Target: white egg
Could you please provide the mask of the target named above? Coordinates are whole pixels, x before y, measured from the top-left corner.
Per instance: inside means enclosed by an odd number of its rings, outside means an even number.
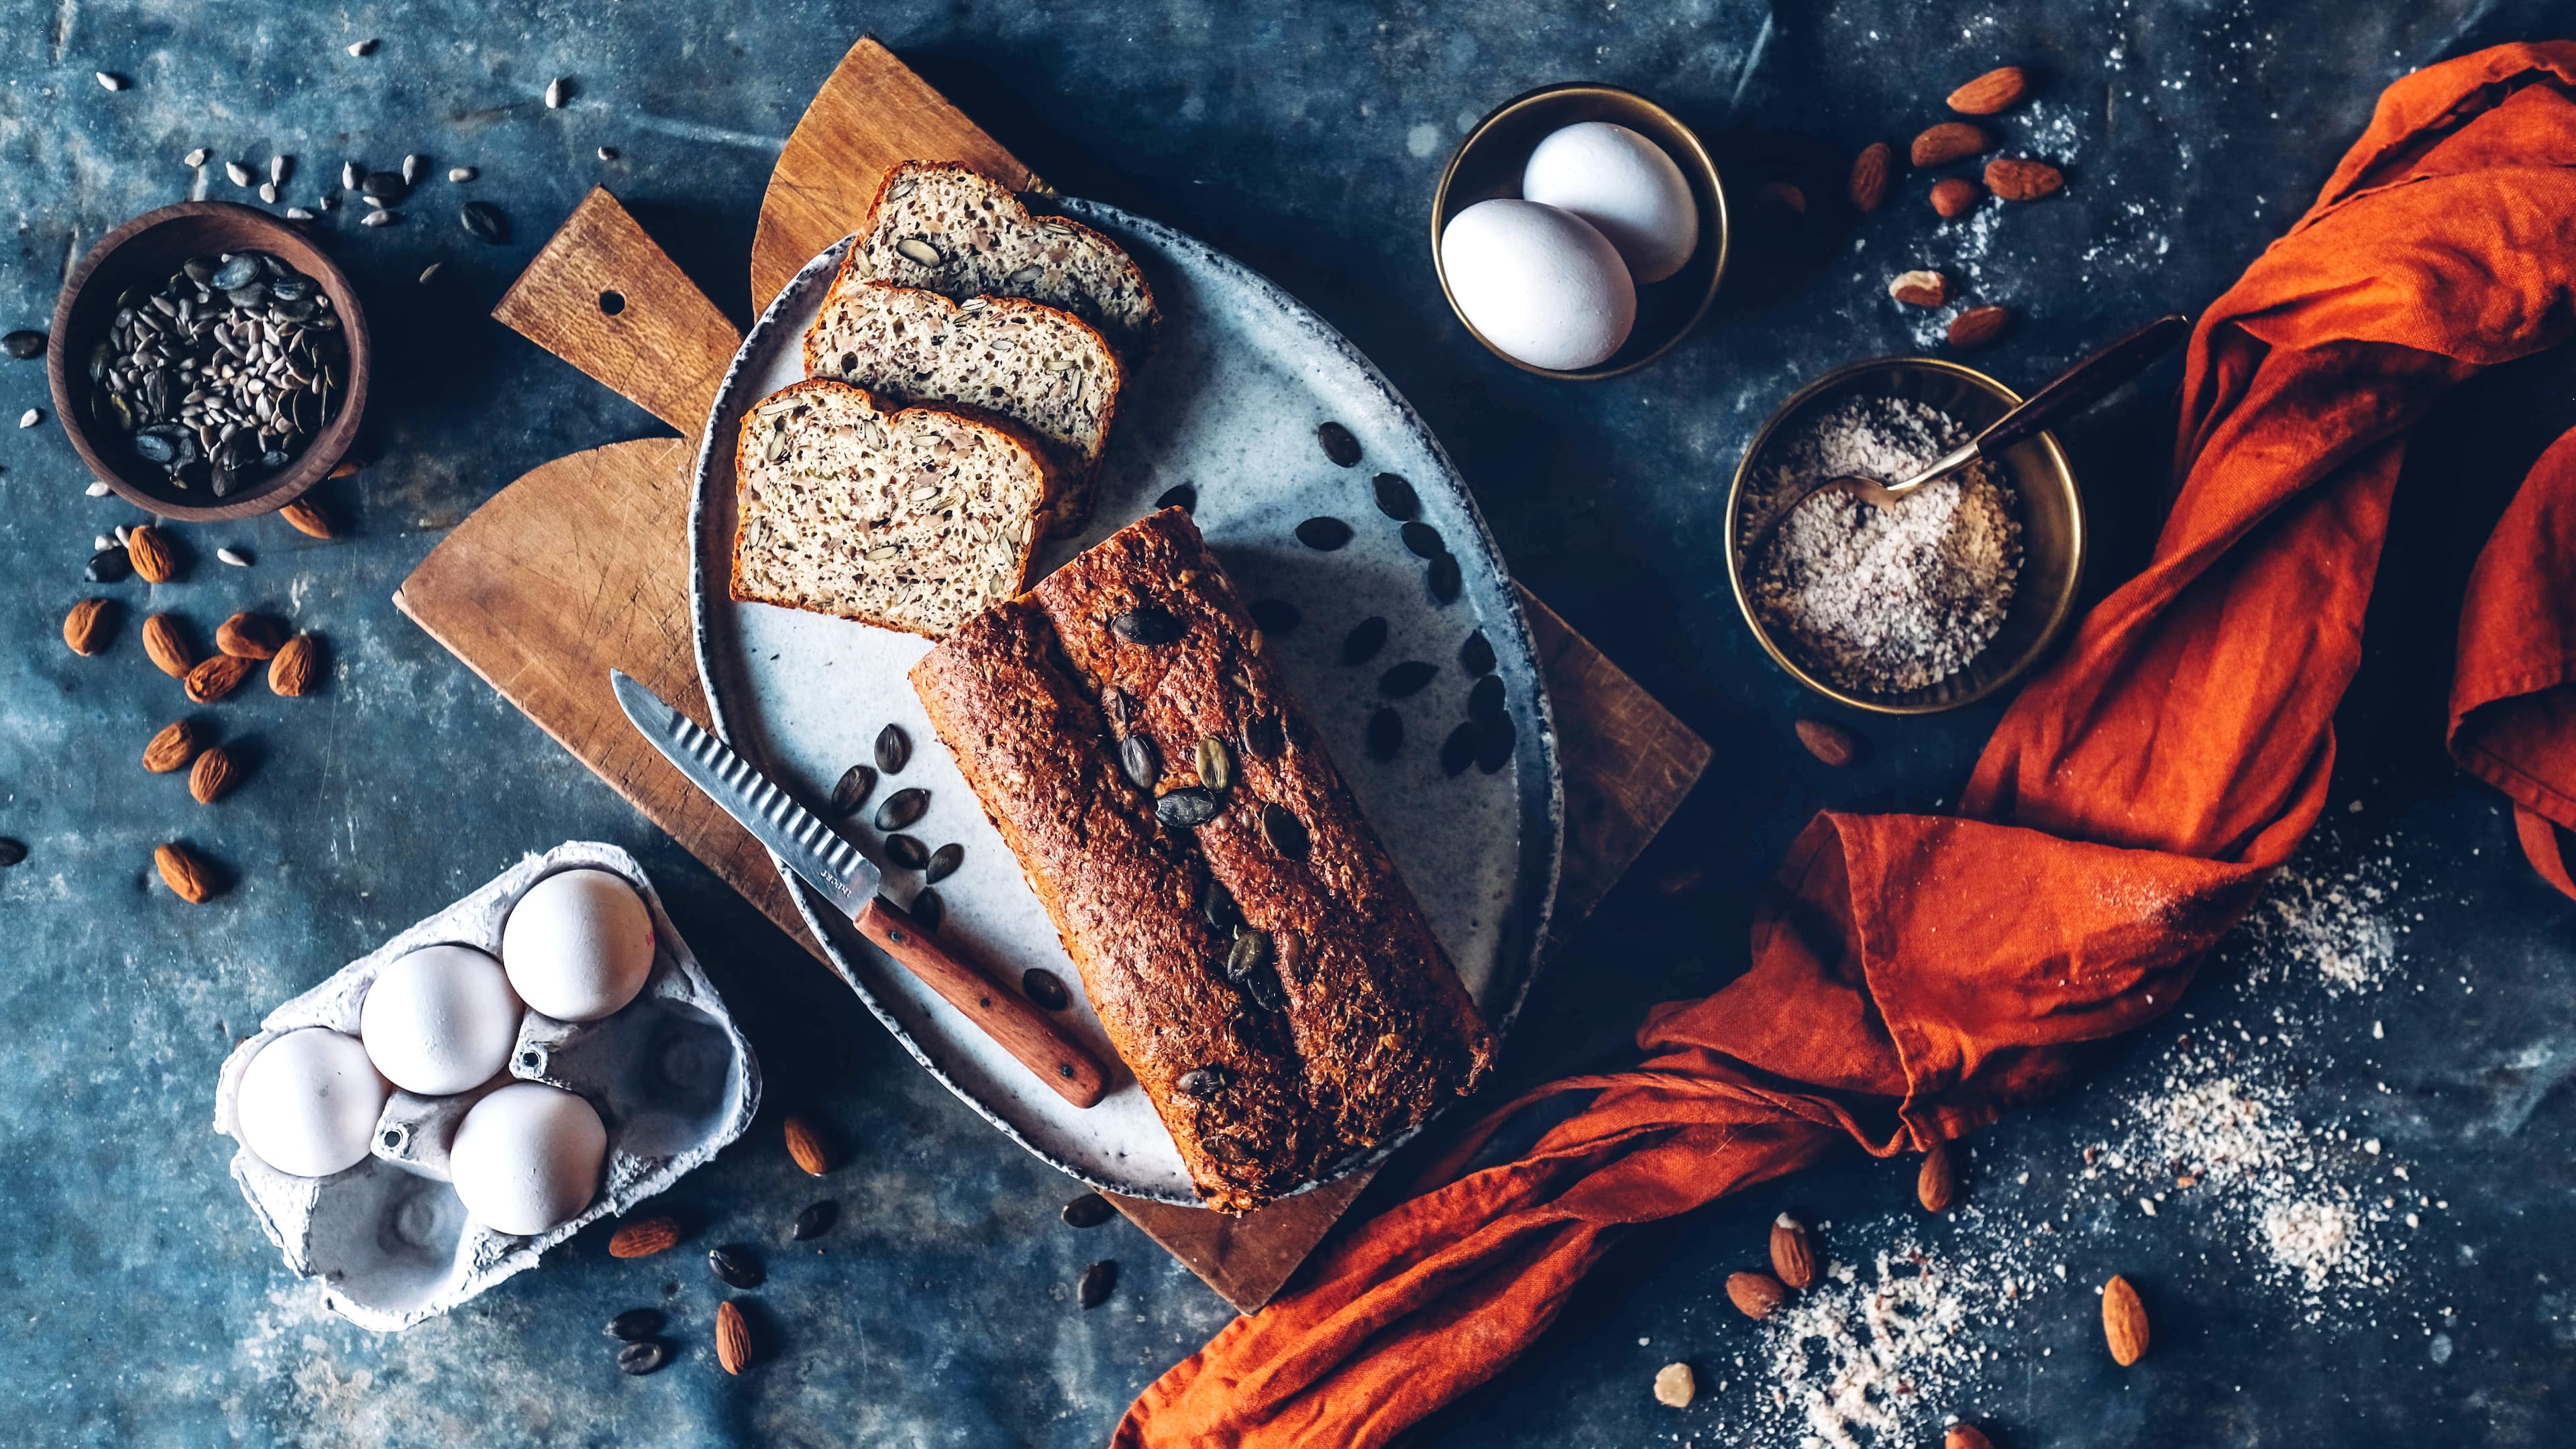
[[[451,1095],[481,1084],[501,1071],[513,1047],[524,1010],[499,962],[480,950],[453,944],[430,946],[402,956],[384,968],[368,991],[361,1012],[361,1033],[367,1054],[380,1072],[402,1090],[423,1095]]]
[[[1442,259],[1449,288],[1463,315],[1492,344],[1528,365],[1557,371],[1593,367],[1618,351],[1635,322],[1635,290],[1630,274],[1612,245],[1588,223],[1569,212],[1525,200],[1493,199],[1469,207],[1452,219],[1441,237]]]
[[[1527,200],[1561,208],[1584,218],[1610,240],[1638,283],[1662,281],[1682,269],[1696,250],[1699,238],[1699,212],[1682,171],[1663,149],[1636,131],[1609,122],[1582,122],[1553,132],[1536,147],[1525,167],[1521,194]]]
[[[578,868],[549,876],[530,889],[513,908],[504,926],[502,957],[510,985],[531,1009],[563,1021],[586,1021],[606,1016],[624,1007],[644,986],[653,961],[653,927],[642,899],[626,881],[610,872]]]
[[[282,1172],[305,1177],[326,1177],[352,1166],[369,1156],[370,1140],[390,1092],[358,1038],[323,1028],[307,1028],[280,1035],[261,1049],[244,1070],[236,1097],[235,1114],[241,1141],[256,1157]]]
[[[451,1183],[472,1218],[497,1232],[535,1236],[578,1215],[596,1196],[606,1149],[606,1133],[597,1112],[583,1097],[538,1083],[519,1081],[503,1086],[476,1102],[459,1125],[450,1153]]]

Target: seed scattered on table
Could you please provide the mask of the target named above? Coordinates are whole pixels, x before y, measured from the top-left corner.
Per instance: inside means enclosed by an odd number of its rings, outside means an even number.
[[[382,209],[371,211],[359,221],[362,226],[379,227],[397,224],[400,219],[399,213]]]
[[[478,175],[477,169],[470,166],[452,167],[447,174],[450,182],[460,184],[473,181]]]
[[[1430,562],[1427,571],[1427,581],[1430,593],[1437,603],[1444,605],[1455,602],[1462,592],[1463,578],[1461,565],[1454,555],[1445,552]]]
[[[405,155],[400,166],[400,176],[406,188],[416,186],[426,171],[428,160],[425,156],[415,153]]]
[[[1317,438],[1328,459],[1340,467],[1353,467],[1360,461],[1363,449],[1355,436],[1346,426],[1334,421],[1328,421],[1317,426]]]
[[[889,832],[901,831],[919,820],[926,811],[929,801],[929,793],[926,789],[915,787],[895,792],[880,805],[874,817],[876,829]]]
[[[1416,493],[1407,480],[1395,473],[1381,472],[1374,476],[1373,489],[1378,509],[1391,519],[1406,523],[1416,518],[1419,506]]]
[[[936,932],[944,916],[944,903],[935,890],[926,886],[916,893],[907,911],[921,930]]]
[[[238,161],[228,161],[225,166],[226,177],[237,187],[248,187],[254,183],[254,174],[248,166]]]
[[[1429,525],[1418,521],[1410,521],[1403,524],[1400,530],[1402,540],[1409,551],[1426,560],[1435,560],[1448,553],[1440,533]]]
[[[630,1342],[647,1338],[659,1332],[665,1322],[665,1315],[661,1310],[649,1307],[638,1307],[617,1314],[604,1325],[603,1332],[606,1336]]]
[[[1184,482],[1168,489],[1156,499],[1155,509],[1177,507],[1186,512],[1194,512],[1197,496],[1197,489],[1193,483]]]
[[[357,159],[345,160],[340,176],[342,188],[348,191],[360,191],[366,182],[368,174],[362,162]]]
[[[10,868],[22,863],[28,858],[28,848],[21,842],[12,838],[0,837],[0,868]],[[1070,1221],[1070,1208],[1068,1208],[1068,1221]]]
[[[908,834],[897,833],[887,836],[884,847],[888,859],[898,867],[910,870],[924,870],[930,863],[929,848],[917,838]]]
[[[1031,968],[1024,973],[1022,984],[1024,994],[1033,1002],[1048,1011],[1063,1010],[1069,1003],[1069,994],[1063,981],[1052,972],[1042,968]]]
[[[108,496],[112,491],[111,487],[103,480],[94,480],[85,491],[87,496],[95,498]]]
[[[543,93],[544,104],[549,109],[560,109],[566,104],[571,92],[571,83],[569,77],[557,77],[549,82]]]
[[[1340,519],[1332,517],[1314,517],[1297,524],[1294,533],[1300,542],[1317,551],[1336,551],[1351,542],[1354,532],[1349,524]]]
[[[247,552],[233,547],[227,546],[217,549],[216,556],[219,561],[228,565],[239,567],[250,567],[254,561]]]
[[[363,58],[372,54],[380,43],[375,39],[371,38],[353,42],[346,49],[347,54],[354,58]]]
[[[1096,1192],[1086,1192],[1066,1203],[1061,1211],[1062,1220],[1069,1226],[1079,1229],[1087,1229],[1103,1225],[1114,1216],[1114,1209],[1102,1195]]]
[[[827,1234],[837,1221],[838,1205],[836,1201],[827,1199],[814,1202],[800,1211],[791,1224],[790,1235],[795,1241],[808,1241]]]
[[[874,741],[873,752],[877,768],[885,774],[899,774],[908,762],[911,750],[908,735],[898,725],[890,723],[883,727]]]
[[[615,147],[603,145],[597,148],[597,158],[603,162],[614,162],[619,159],[620,153]]]
[[[17,360],[33,360],[44,356],[49,336],[41,331],[22,329],[0,336],[0,350],[5,350],[8,356]]]
[[[105,89],[111,92],[117,92],[126,89],[129,83],[124,76],[102,71],[94,73],[98,83]]]
[[[845,771],[836,784],[831,799],[831,809],[836,815],[847,816],[859,810],[872,795],[878,780],[877,770],[865,764],[856,764]]]
[[[443,268],[443,262],[433,262],[423,269],[418,278],[418,285],[430,285]]]
[[[721,1281],[735,1288],[748,1290],[760,1286],[765,1280],[765,1272],[747,1247],[740,1245],[727,1245],[711,1249],[708,1256],[709,1270]]]
[[[670,1359],[670,1350],[664,1342],[654,1339],[646,1339],[625,1344],[617,1352],[615,1361],[620,1372],[632,1376],[646,1376],[666,1366]]]
[[[208,148],[201,146],[191,150],[183,159],[183,164],[193,169],[201,167],[210,159],[210,152]]]
[[[1078,1294],[1081,1307],[1086,1310],[1099,1306],[1109,1298],[1114,1290],[1118,1279],[1118,1264],[1113,1260],[1103,1260],[1092,1264],[1085,1269],[1078,1283]]]
[[[963,852],[962,844],[952,842],[944,845],[932,852],[924,869],[926,882],[935,883],[953,875],[962,864]]]

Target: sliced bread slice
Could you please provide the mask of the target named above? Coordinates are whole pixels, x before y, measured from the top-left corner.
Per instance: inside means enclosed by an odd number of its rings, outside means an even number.
[[[738,520],[731,589],[734,599],[810,610],[936,638],[1020,590],[1053,489],[1052,469],[1039,442],[1015,424],[959,408],[894,406],[859,388],[829,380],[807,380],[756,403],[743,421],[736,451]]]
[[[912,161],[889,170],[843,269],[854,277],[934,290],[956,300],[981,295],[1021,297],[1069,311],[1097,327],[1131,363],[1149,352],[1160,318],[1149,285],[1132,260],[1105,235],[1062,217],[1034,215],[1008,187],[961,164]]]
[[[1117,406],[1123,374],[1115,353],[1099,332],[1067,311],[1023,299],[976,297],[957,303],[933,291],[858,280],[845,272],[836,278],[803,344],[808,375],[835,378],[899,403],[956,402],[981,408],[1026,427],[1049,447],[1064,484],[1064,495],[1051,510],[1047,532],[1060,535],[1078,532],[1088,518],[1097,472]]]

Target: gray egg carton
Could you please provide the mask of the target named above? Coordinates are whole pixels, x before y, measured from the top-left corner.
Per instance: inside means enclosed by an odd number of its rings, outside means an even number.
[[[403,954],[434,944],[463,944],[499,957],[504,919],[526,891],[548,875],[585,866],[622,876],[644,898],[654,931],[655,958],[648,982],[630,1005],[599,1021],[571,1024],[528,1011],[503,1077],[460,1095],[426,1098],[395,1090],[379,1120],[368,1159],[324,1179],[280,1173],[240,1146],[229,1167],[257,1219],[294,1273],[323,1283],[325,1306],[371,1331],[395,1331],[440,1315],[538,1262],[541,1253],[590,1224],[661,1192],[743,1134],[757,1110],[761,1082],[750,1046],[676,930],[637,861],[613,845],[574,841],[524,859],[464,899],[418,923],[267,1015],[258,1034],[237,1045],[221,1068],[214,1128],[240,1142],[235,1109],[241,1077],[256,1052],[286,1031],[319,1026],[357,1035],[363,999],[381,969]],[[471,1220],[449,1182],[447,1151],[465,1111],[484,1094],[514,1078],[542,1083],[581,1095],[598,1110],[608,1135],[602,1188],[582,1214],[540,1236],[497,1233]]]

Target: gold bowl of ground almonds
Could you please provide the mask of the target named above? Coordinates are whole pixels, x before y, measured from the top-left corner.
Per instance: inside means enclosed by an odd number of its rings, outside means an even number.
[[[1890,483],[1964,442],[2022,400],[2004,385],[1971,368],[1936,359],[1892,358],[1851,364],[1813,382],[1786,402],[1754,437],[1729,489],[1726,536],[1729,580],[1743,616],[1770,657],[1806,686],[1855,709],[1887,714],[1925,714],[1966,706],[2005,688],[2043,656],[2073,615],[2087,545],[2081,497],[2064,451],[2045,431],[1911,494],[1893,509],[1876,509],[1848,494],[1829,492],[1795,503],[1818,477],[1857,474]],[[1759,557],[1743,556],[1748,541],[1759,543]]]

